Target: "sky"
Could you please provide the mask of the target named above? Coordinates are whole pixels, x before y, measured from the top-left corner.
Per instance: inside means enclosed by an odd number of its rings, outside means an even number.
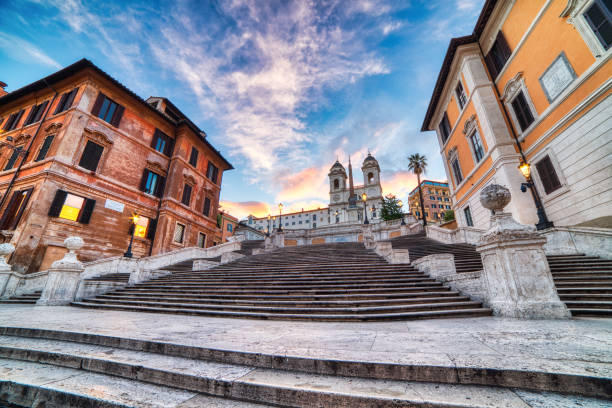
[[[437,140],[433,132],[419,132],[450,38],[470,34],[485,0],[300,0],[148,1],[12,0],[0,0],[0,78],[11,92],[85,57],[142,97],[166,96],[208,135],[208,139],[236,168],[223,174],[220,208],[241,219],[249,214],[261,216],[277,212],[278,203],[283,202],[285,212],[328,206],[329,196],[328,171],[337,158],[346,166],[350,155],[356,184],[362,184],[361,164],[369,150],[380,163],[383,192],[407,201],[407,193],[416,186],[416,178],[407,169],[407,156],[416,152],[428,157],[427,179],[446,180]]]

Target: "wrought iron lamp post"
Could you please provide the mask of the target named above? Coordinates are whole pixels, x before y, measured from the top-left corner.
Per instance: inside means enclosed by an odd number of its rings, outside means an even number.
[[[339,219],[338,220],[338,215],[339,213],[337,209],[334,213],[335,217],[335,223],[338,223]]]
[[[132,250],[133,240],[136,231],[135,231],[137,223],[139,217],[137,214],[133,214],[131,218],[132,223],[131,230],[131,235],[129,245],[125,253],[124,252],[124,257],[128,258],[132,258],[133,256]]]
[[[363,192],[362,196],[362,200],[364,204],[364,224],[369,224],[368,218],[367,215],[367,201],[366,203],[367,198],[367,194]]]
[[[269,213],[267,218],[268,222],[268,226],[266,236],[270,236],[271,226],[271,216]]]
[[[403,207],[403,202],[400,200],[398,203],[399,207],[400,205],[401,217],[401,225],[406,225],[404,218]]]
[[[546,214],[538,193],[531,177],[531,171],[530,164],[525,161],[521,159],[521,162],[519,166],[519,169],[525,178],[527,182],[521,184],[521,191],[526,192],[527,188],[529,188],[536,207],[538,219],[538,223],[536,225],[536,230],[541,230],[553,227],[555,225],[550,221],[549,221]]]
[[[282,232],[282,212],[283,204],[281,203],[280,202],[278,206],[279,208],[279,223],[278,232]]]

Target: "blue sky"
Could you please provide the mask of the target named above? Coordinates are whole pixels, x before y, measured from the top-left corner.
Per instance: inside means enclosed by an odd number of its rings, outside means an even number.
[[[470,34],[484,0],[427,0],[267,1],[259,0],[143,2],[59,0],[3,1],[0,19],[0,78],[10,92],[85,57],[143,97],[166,96],[207,133],[210,140],[237,168],[224,175],[221,198],[222,208],[240,217],[252,212],[263,215],[280,202],[293,210],[327,205],[328,197],[327,172],[337,157],[346,164],[352,156],[357,184],[362,182],[359,166],[369,149],[381,165],[384,193],[392,193],[403,199],[417,183],[407,171],[407,155],[418,152],[427,156],[430,165],[426,178],[446,180],[435,135],[419,131],[446,48],[451,37]]]

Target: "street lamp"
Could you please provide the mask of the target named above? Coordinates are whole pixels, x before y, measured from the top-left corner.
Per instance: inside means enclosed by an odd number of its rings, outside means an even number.
[[[366,202],[367,198],[367,194],[364,192],[362,195],[362,200],[364,204],[364,224],[369,224],[369,222],[367,216],[367,204]]]
[[[133,257],[132,248],[133,242],[133,238],[135,234],[136,225],[139,218],[138,214],[133,214],[131,218],[130,219],[132,222],[131,235],[129,245],[126,252],[124,253],[124,257],[128,258],[132,258]]]
[[[270,221],[271,223],[271,216],[269,213],[267,218],[268,222],[268,226],[266,235],[269,236],[270,234],[271,226]]]
[[[525,161],[526,160],[521,159],[520,165],[518,167],[520,171],[526,179],[526,182],[522,183],[520,188],[522,192],[526,192],[528,187],[530,190],[536,207],[538,219],[538,223],[536,225],[536,230],[541,230],[553,227],[555,225],[550,221],[549,221],[546,214],[538,193],[531,177],[531,171],[530,164]]]
[[[282,212],[283,204],[281,203],[280,202],[278,206],[279,208],[279,223],[278,232],[282,232]]]
[[[402,207],[403,207],[403,203],[400,199],[398,202],[399,207],[400,205],[401,217],[401,225],[406,225],[404,218],[404,215]]]
[[[335,223],[338,223],[339,219],[338,221],[338,215],[339,213],[337,209],[334,213],[335,217]]]

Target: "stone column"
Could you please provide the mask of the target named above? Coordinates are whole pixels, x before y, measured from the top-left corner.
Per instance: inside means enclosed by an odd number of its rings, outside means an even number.
[[[480,199],[483,206],[492,211],[490,228],[481,238],[476,249],[481,254],[483,265],[482,283],[484,288],[485,303],[492,309],[495,315],[508,317],[532,319],[557,319],[570,317],[570,313],[558,297],[543,247],[547,240],[537,234],[534,226],[520,224],[514,220],[511,214],[502,212],[503,208],[509,203],[511,198],[510,191],[505,187],[493,184],[486,187],[481,191]]]
[[[11,266],[7,263],[6,258],[14,252],[15,248],[12,244],[8,243],[0,244],[0,298],[7,298],[12,295],[12,291],[7,291],[7,287],[11,278],[13,274]]]
[[[75,251],[81,248],[84,243],[81,237],[72,236],[66,239],[64,243],[68,251],[63,258],[53,263],[48,271],[48,277],[40,299],[37,301],[37,305],[68,305],[75,299],[79,284],[81,274],[84,270],[84,266],[77,258]]]

